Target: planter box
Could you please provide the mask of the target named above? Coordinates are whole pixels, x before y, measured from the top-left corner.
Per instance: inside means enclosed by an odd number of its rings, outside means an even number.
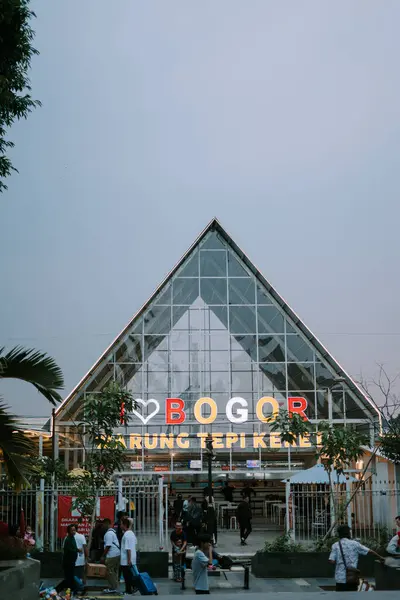
[[[32,559],[26,559],[24,560],[0,561],[0,582],[1,598],[7,599],[12,597],[12,600],[37,600],[39,594],[40,580],[40,563]]]
[[[322,552],[277,553],[267,553],[260,551],[254,555],[252,562],[252,573],[255,577],[262,578],[330,578],[334,577],[334,566],[328,562],[330,553]],[[359,562],[359,566],[362,576],[371,577],[374,571],[374,564],[375,560],[373,556],[361,556]]]
[[[398,562],[398,568],[384,565],[378,561],[375,561],[374,567],[375,567],[374,571],[376,586],[376,591],[389,590],[400,590],[400,559]]]
[[[168,578],[168,573],[169,553],[160,551],[144,551],[138,553],[138,566],[140,571],[148,572],[152,578]],[[44,552],[34,554],[34,558],[41,562],[40,574],[42,578],[63,579],[64,575],[62,565],[62,552]]]
[[[165,551],[138,551],[137,563],[140,572],[148,572],[151,578],[168,578],[169,557],[169,553]]]

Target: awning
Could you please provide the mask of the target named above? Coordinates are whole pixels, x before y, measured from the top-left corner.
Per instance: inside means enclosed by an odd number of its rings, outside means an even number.
[[[282,482],[288,482],[292,484],[330,484],[328,473],[320,463],[311,468],[294,474],[289,478]],[[352,482],[357,481],[352,477],[341,474],[339,477],[339,483],[344,483],[348,481]],[[337,471],[332,470],[331,475],[332,484],[338,483]]]

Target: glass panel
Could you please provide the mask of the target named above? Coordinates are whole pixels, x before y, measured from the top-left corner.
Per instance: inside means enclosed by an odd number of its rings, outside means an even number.
[[[203,277],[226,277],[226,252],[220,251],[216,251],[208,250],[206,251],[200,251],[200,276]]]
[[[144,334],[156,333],[154,334],[168,333],[171,328],[171,311],[170,306],[154,306],[147,311],[144,317]]]
[[[187,307],[177,306],[173,306],[173,325],[174,329],[185,330],[189,330],[189,312]]]
[[[229,343],[230,345],[229,335],[228,331],[214,331],[205,334],[204,341],[204,346],[205,350],[229,350]]]
[[[224,392],[229,390],[229,372],[227,371],[222,372],[212,371],[211,374],[211,392]]]
[[[150,356],[147,361],[148,369],[156,371],[168,371],[169,359],[169,352],[164,350],[155,350]]]
[[[325,391],[317,391],[316,395],[317,397],[317,417],[315,417],[319,420],[325,420],[329,418],[328,402],[327,395],[327,390]]]
[[[103,363],[97,370],[95,375],[92,380],[86,388],[86,392],[95,391],[101,391],[114,377],[114,365],[109,363]]]
[[[335,377],[327,367],[321,363],[317,362],[315,364],[317,388],[328,387],[332,387],[335,382]]]
[[[178,278],[173,281],[173,304],[191,305],[195,301],[199,294],[199,288],[197,279],[180,279]]]
[[[333,419],[344,419],[343,403],[344,397],[344,393],[343,389],[336,389],[332,391],[332,397]]]
[[[165,336],[151,335],[153,336],[144,336],[144,360],[147,360],[151,355],[162,343],[166,344]]]
[[[142,335],[134,335],[130,334],[121,344],[118,348],[115,353],[115,358],[116,362],[137,362],[139,363],[143,361]]]
[[[227,308],[223,306],[213,306],[209,311],[209,325],[208,327],[210,330],[225,329],[227,328],[228,321],[227,314]]]
[[[315,388],[314,381],[314,365],[309,363],[287,363],[288,375],[288,388],[298,390],[312,390]]]
[[[131,379],[136,378],[141,382],[141,374],[142,364],[127,363],[123,364],[115,364],[115,380],[122,386],[126,386]],[[139,371],[140,373],[140,378],[139,375]]]
[[[232,278],[228,280],[229,296],[229,304],[249,304],[251,305],[255,303],[255,286],[254,279],[250,278]]]
[[[263,335],[258,337],[259,361],[262,362],[285,362],[285,355],[284,338],[280,336],[269,336]]]
[[[272,300],[265,289],[260,286],[260,284],[257,284],[256,295],[257,293],[257,303],[258,305],[269,304],[273,304]]]
[[[348,392],[345,392],[345,400],[346,418],[351,419],[355,419],[370,418],[367,411],[362,410],[353,398]]]
[[[258,365],[261,372],[260,387],[264,392],[273,391],[274,389],[284,391],[286,390],[286,368],[284,363],[280,363],[276,364],[272,363],[265,363]]]
[[[312,363],[314,360],[314,353],[307,342],[299,335],[286,335],[287,353],[288,361],[305,362],[311,361]]]
[[[237,348],[241,347],[249,357],[250,356],[253,360],[257,360],[257,354],[256,335],[237,335],[232,337],[235,343],[235,346],[232,345],[232,348]],[[234,354],[232,351],[232,361],[234,356]]]
[[[162,393],[168,391],[168,372],[159,372],[149,371],[147,377],[147,387],[148,393],[153,394],[151,393],[157,392]]]
[[[249,369],[252,363],[251,358],[243,349],[238,351],[231,351],[231,366],[232,370],[240,370]]]
[[[167,305],[171,304],[171,293],[172,287],[169,283],[157,296],[153,302],[153,304]]]
[[[217,370],[215,371],[225,370],[229,369],[229,350],[222,350],[220,351],[207,351],[202,353],[202,361],[204,364],[206,369]]]
[[[246,370],[244,371],[233,371],[231,377],[231,384],[232,396],[246,392],[251,392],[255,389],[257,389],[257,372],[250,370]]]
[[[204,241],[201,246],[202,249],[225,249],[225,247],[224,243],[221,239],[217,234],[216,232],[210,232],[206,237]]]
[[[132,392],[136,397],[142,397],[143,388],[142,387],[142,371],[140,370],[132,376],[130,377],[128,381],[122,384],[122,381],[121,384],[126,386],[128,391]]]
[[[177,273],[175,277],[197,277],[199,273],[199,264],[198,253],[197,251],[189,257],[191,258],[187,258],[185,262]]]
[[[191,346],[189,332],[187,331],[172,331],[170,335],[171,349],[174,350],[188,350]]]
[[[284,333],[284,319],[282,314],[276,307],[272,306],[259,306],[258,309],[258,329],[259,333]]]
[[[228,276],[233,277],[249,277],[249,274],[232,252],[228,252]]]
[[[209,305],[212,304],[218,305],[219,304],[227,304],[227,280],[222,278],[216,278],[212,279],[202,278],[200,281],[201,296],[205,303]]]
[[[229,308],[230,330],[232,334],[239,333],[256,333],[256,321],[255,308],[247,306],[235,306]]]

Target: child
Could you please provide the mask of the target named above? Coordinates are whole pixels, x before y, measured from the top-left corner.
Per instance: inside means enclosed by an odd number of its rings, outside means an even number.
[[[209,558],[208,558],[211,541],[211,535],[203,534],[198,537],[198,547],[195,552],[192,562],[193,584],[194,582],[195,593],[200,595],[209,594],[208,572]]]

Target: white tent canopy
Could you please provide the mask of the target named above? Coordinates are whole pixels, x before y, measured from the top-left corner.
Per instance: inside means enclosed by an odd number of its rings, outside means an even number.
[[[328,473],[320,463],[303,471],[297,472],[288,479],[283,481],[292,484],[330,484]],[[346,483],[346,481],[354,482],[356,480],[352,477],[343,475],[344,474],[339,475],[339,481],[336,470],[331,470],[331,480],[333,484],[342,483]]]

